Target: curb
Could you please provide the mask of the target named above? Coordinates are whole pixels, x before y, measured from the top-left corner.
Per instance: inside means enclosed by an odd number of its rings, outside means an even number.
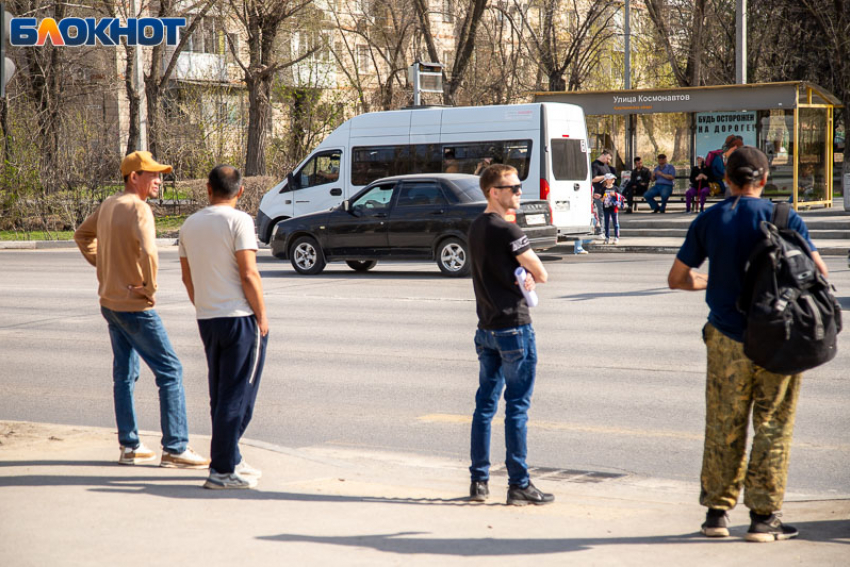
[[[0,250],[32,250],[77,248],[75,241],[69,240],[20,241],[12,240],[14,241],[0,241]],[[157,238],[156,243],[158,247],[165,247],[176,246],[179,241],[175,238]]]

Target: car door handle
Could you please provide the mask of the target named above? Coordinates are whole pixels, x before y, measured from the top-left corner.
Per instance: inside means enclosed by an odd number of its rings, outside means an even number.
[[[285,200],[285,204],[292,204],[292,200]]]
[[[296,200],[296,203],[310,203],[310,201],[308,200]]]
[[[384,213],[376,213],[372,216],[375,218],[386,218],[388,214]]]
[[[579,191],[581,187],[582,186],[578,183],[574,183],[574,191]]]
[[[433,215],[440,215],[444,214],[445,211],[441,209],[441,210],[432,211],[430,214]]]
[[[330,195],[333,196],[341,196],[342,194],[342,189],[338,188],[334,188],[330,190]]]

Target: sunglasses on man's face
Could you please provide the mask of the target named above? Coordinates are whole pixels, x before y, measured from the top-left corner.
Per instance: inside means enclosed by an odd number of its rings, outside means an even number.
[[[493,186],[494,188],[501,189],[509,189],[511,190],[513,194],[519,194],[522,188],[522,184],[517,184],[515,185],[511,185]]]

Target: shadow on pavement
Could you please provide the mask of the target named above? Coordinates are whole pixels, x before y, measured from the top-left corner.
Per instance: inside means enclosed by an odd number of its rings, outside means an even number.
[[[538,555],[580,551],[607,545],[636,545],[706,543],[707,539],[698,532],[676,535],[594,538],[533,539],[523,538],[470,538],[458,539],[415,537],[410,536],[427,535],[427,532],[397,532],[399,533],[355,536],[316,536],[293,534],[282,534],[274,536],[259,536],[260,540],[288,543],[307,543],[372,548],[378,551],[401,554],[421,554],[474,556]],[[832,520],[794,523],[801,533],[799,540],[813,542],[850,544],[850,520]],[[743,526],[733,530],[733,537],[713,540],[711,545],[741,543],[747,527]],[[790,542],[779,545],[794,545]]]
[[[639,290],[627,292],[598,292],[577,294],[573,295],[562,296],[557,299],[566,299],[574,301],[585,301],[595,299],[613,298],[622,297],[643,297],[657,295],[663,295],[673,293],[673,291],[666,287],[661,287],[643,290]]]
[[[836,298],[840,305],[842,310],[850,310],[850,297],[838,297]]]
[[[0,477],[0,489],[9,487],[90,486],[93,492],[107,493],[146,494],[159,497],[182,499],[227,499],[269,501],[360,503],[466,506],[503,506],[496,502],[485,504],[468,501],[467,497],[447,498],[423,498],[368,496],[354,496],[256,490],[203,490],[202,485],[207,477],[206,472],[189,470],[182,473],[194,473],[192,477],[184,474],[140,476],[52,475],[25,475]],[[108,466],[114,463],[61,461],[14,462],[17,467],[40,466]],[[142,473],[145,468],[161,470],[154,466],[135,465],[134,469]]]
[[[466,556],[498,556],[551,554],[586,550],[601,545],[631,544],[636,545],[681,543],[705,543],[705,538],[698,533],[669,536],[659,536],[624,538],[571,538],[549,539],[519,538],[465,538],[461,539],[412,537],[427,534],[427,532],[397,532],[399,533],[356,536],[316,536],[292,534],[282,534],[274,536],[259,536],[260,540],[288,543],[307,543],[372,548],[378,551],[401,554],[424,554]]]

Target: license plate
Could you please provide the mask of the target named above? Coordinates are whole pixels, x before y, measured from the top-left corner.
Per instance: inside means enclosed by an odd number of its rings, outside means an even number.
[[[526,215],[525,219],[527,225],[538,225],[546,223],[545,216],[544,214],[536,214],[532,215]]]

